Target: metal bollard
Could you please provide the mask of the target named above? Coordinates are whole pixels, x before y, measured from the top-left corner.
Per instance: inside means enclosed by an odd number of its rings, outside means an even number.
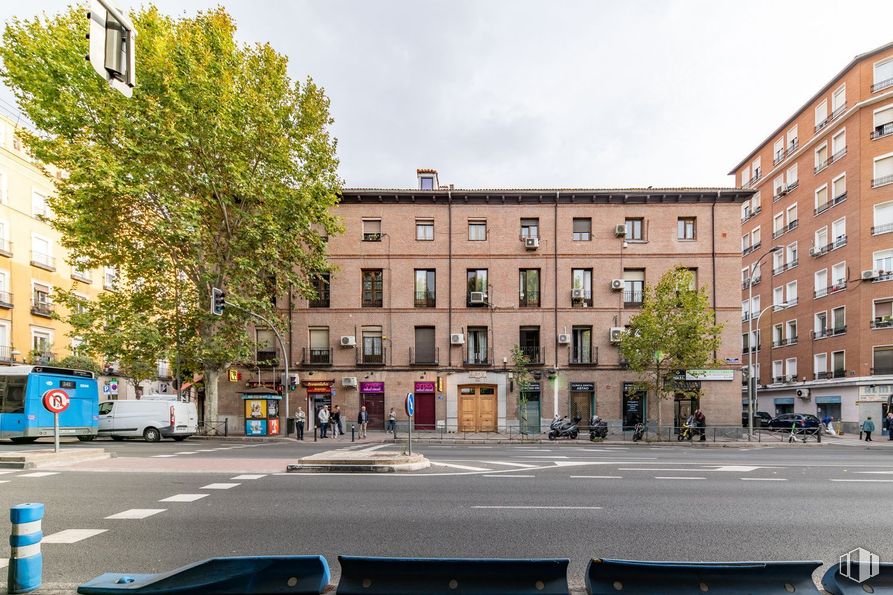
[[[356,425],[352,423],[351,428],[351,432],[352,436],[351,438],[351,442],[355,442]]]
[[[8,571],[8,593],[22,593],[34,590],[40,586],[42,581],[42,555],[40,549],[40,543],[42,539],[41,523],[45,508],[43,503],[27,503],[14,506],[10,509],[10,518],[12,525],[12,532],[9,539],[11,550]]]

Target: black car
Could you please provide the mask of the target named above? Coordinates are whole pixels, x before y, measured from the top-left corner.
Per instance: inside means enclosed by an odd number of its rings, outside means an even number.
[[[796,424],[797,430],[816,429],[820,426],[820,419],[814,415],[808,414],[789,413],[780,415],[770,421],[768,428],[775,430],[789,430]]]
[[[772,417],[768,412],[762,411],[754,412],[754,427],[768,427]],[[748,411],[742,411],[742,427],[748,427]]]

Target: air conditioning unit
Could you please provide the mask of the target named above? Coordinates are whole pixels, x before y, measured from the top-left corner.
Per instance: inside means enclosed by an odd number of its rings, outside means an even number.
[[[616,291],[618,290],[622,290],[624,286],[624,280],[622,279],[613,279],[611,282],[611,289]]]
[[[581,289],[572,289],[571,294],[572,299],[585,299],[585,290]]]
[[[807,400],[810,398],[810,390],[806,388],[796,389],[796,396],[802,399]]]
[[[611,343],[619,343],[625,330],[625,327],[611,327],[609,333],[609,339]]]
[[[864,270],[861,274],[861,280],[871,280],[875,279],[880,276],[880,270]]]
[[[342,377],[342,383],[341,383],[343,387],[357,387],[357,377]]]
[[[558,343],[561,344],[569,344],[571,341],[571,335],[566,333],[562,333],[558,335]]]
[[[538,249],[539,245],[539,237],[529,237],[524,239],[525,248],[528,250],[534,250]]]
[[[615,231],[614,229],[615,236],[620,237],[625,237],[626,235],[626,225],[624,224],[619,224],[615,225]]]
[[[343,347],[356,347],[356,338],[353,336],[340,336],[340,345]]]
[[[469,299],[469,303],[474,304],[485,304],[487,299],[487,294],[483,292],[470,292]]]
[[[450,335],[450,345],[461,345],[465,344],[465,339],[464,334],[460,333],[454,333]]]

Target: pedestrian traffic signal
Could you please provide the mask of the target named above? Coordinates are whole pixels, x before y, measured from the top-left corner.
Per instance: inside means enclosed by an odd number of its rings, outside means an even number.
[[[108,81],[111,87],[116,89],[127,97],[131,97],[136,78],[135,45],[136,30],[127,16],[119,10],[108,0],[90,0],[90,9],[87,15],[89,26],[87,37],[89,41],[89,52],[86,57],[98,74]]]
[[[211,293],[211,310],[212,314],[220,316],[223,314],[225,305],[225,294],[223,290],[218,288],[212,288]]]

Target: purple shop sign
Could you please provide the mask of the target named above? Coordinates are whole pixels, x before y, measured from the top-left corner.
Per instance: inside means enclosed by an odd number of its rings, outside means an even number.
[[[415,389],[414,389],[416,393],[435,393],[435,382],[415,382]]]
[[[361,382],[359,386],[359,391],[362,393],[384,393],[384,382]]]

